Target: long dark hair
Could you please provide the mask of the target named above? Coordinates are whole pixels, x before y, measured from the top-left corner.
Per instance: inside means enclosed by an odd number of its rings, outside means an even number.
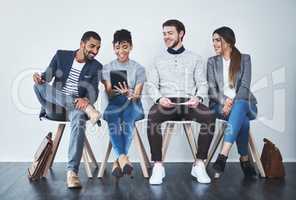
[[[213,36],[215,33],[217,34],[223,38],[230,46],[232,49],[232,51],[230,56],[231,62],[230,60],[229,75],[229,84],[230,88],[233,88],[235,85],[236,75],[237,73],[240,69],[241,58],[241,54],[239,50],[235,47],[236,40],[235,35],[232,29],[228,27],[224,26],[217,29],[213,32]]]

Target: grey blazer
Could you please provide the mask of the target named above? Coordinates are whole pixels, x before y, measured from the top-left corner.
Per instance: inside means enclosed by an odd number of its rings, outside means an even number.
[[[207,79],[209,87],[208,93],[210,102],[209,103],[209,107],[212,108],[216,105],[223,106],[227,97],[224,94],[223,87],[224,89],[223,70],[223,63],[222,56],[214,56],[209,58],[207,64]],[[235,86],[236,95],[234,99],[243,99],[247,101],[252,104],[257,104],[257,100],[250,90],[251,76],[251,62],[250,55],[246,54],[242,54],[240,71],[237,72]]]

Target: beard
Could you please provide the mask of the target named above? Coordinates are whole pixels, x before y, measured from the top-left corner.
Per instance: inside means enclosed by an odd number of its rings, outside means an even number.
[[[86,60],[90,60],[89,61],[94,59],[95,55],[94,57],[94,54],[85,49],[84,49],[83,53]]]
[[[179,44],[180,40],[178,38],[175,42],[174,40],[174,43],[170,46],[167,48],[174,48]]]

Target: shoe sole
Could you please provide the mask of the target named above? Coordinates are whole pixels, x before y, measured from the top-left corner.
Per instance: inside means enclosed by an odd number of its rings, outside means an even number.
[[[160,185],[164,182],[163,181],[164,176],[161,181],[162,182],[156,183],[151,183],[149,180],[149,184],[152,185]]]
[[[197,175],[193,172],[191,172],[191,176],[196,179],[196,181],[202,184],[210,184],[211,182],[212,181],[208,182],[202,182],[198,181]]]
[[[70,185],[66,186],[69,188],[67,189],[79,189],[83,187],[80,185],[74,185],[68,186]]]
[[[149,182],[150,185],[160,185],[164,182],[158,183],[151,183]]]
[[[165,179],[165,174],[162,178],[160,183],[150,183],[150,180],[149,183],[151,185],[161,185],[163,182],[164,177]]]

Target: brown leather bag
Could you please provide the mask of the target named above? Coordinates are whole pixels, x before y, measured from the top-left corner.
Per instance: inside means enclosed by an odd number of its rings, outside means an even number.
[[[262,140],[264,141],[264,145],[261,156],[261,161],[267,178],[281,178],[285,176],[285,171],[284,166],[282,161],[282,157],[280,151],[272,142],[265,138]]]
[[[28,176],[31,181],[39,180],[39,179],[43,177],[43,175],[50,153],[51,155],[53,143],[52,138],[52,133],[50,132],[43,140],[41,144],[39,146],[34,156],[34,159],[32,164],[28,169]]]

